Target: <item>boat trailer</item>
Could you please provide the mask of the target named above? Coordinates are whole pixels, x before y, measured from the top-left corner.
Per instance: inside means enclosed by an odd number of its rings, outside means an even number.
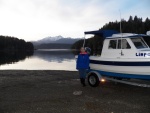
[[[140,83],[129,81],[126,80],[128,79],[122,80],[120,80],[116,78],[113,78],[100,75],[100,73],[96,71],[91,71],[87,73],[87,78],[89,85],[93,87],[97,87],[101,82],[112,81],[113,82],[125,84],[134,86],[143,87],[150,88],[150,84]],[[140,81],[142,81],[141,79]]]

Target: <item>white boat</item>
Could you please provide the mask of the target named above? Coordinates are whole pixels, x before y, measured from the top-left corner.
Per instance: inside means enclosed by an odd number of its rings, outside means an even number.
[[[95,31],[85,32],[85,34],[98,34],[104,37],[104,39],[102,51],[100,56],[90,56],[90,69],[88,75],[89,75],[88,78],[89,83],[92,85],[92,84],[96,86],[96,81],[100,80],[99,79],[100,78],[104,76],[109,77],[117,78],[124,79],[122,78],[131,79],[139,79],[150,80],[150,48],[144,39],[149,38],[150,41],[150,38],[149,31],[147,35],[143,34],[125,33],[116,33],[115,31],[111,30],[103,30],[101,31]],[[92,81],[93,77],[95,80],[95,82],[93,84]],[[95,79],[97,79],[98,77],[98,80]]]

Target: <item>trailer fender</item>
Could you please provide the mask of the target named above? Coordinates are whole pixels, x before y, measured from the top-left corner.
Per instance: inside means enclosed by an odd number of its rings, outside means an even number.
[[[102,80],[102,76],[100,75],[101,74],[95,71],[90,71],[87,75],[87,79],[90,86],[95,87],[97,87],[100,83],[101,78]]]
[[[96,71],[89,71],[87,75],[87,77],[92,74],[98,75],[97,76],[99,79],[100,81],[102,79],[102,75],[98,72]]]

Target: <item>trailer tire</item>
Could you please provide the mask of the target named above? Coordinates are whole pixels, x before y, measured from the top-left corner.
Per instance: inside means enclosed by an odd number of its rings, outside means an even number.
[[[97,87],[100,83],[99,78],[95,73],[91,73],[88,77],[88,81],[89,85],[93,87]]]

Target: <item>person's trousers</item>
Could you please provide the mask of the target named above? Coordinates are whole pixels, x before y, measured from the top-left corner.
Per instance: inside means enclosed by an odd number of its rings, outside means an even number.
[[[85,86],[85,82],[86,74],[86,69],[79,69],[80,80],[82,85]]]
[[[86,76],[86,69],[79,69],[79,72],[80,78],[84,78],[85,80]]]

